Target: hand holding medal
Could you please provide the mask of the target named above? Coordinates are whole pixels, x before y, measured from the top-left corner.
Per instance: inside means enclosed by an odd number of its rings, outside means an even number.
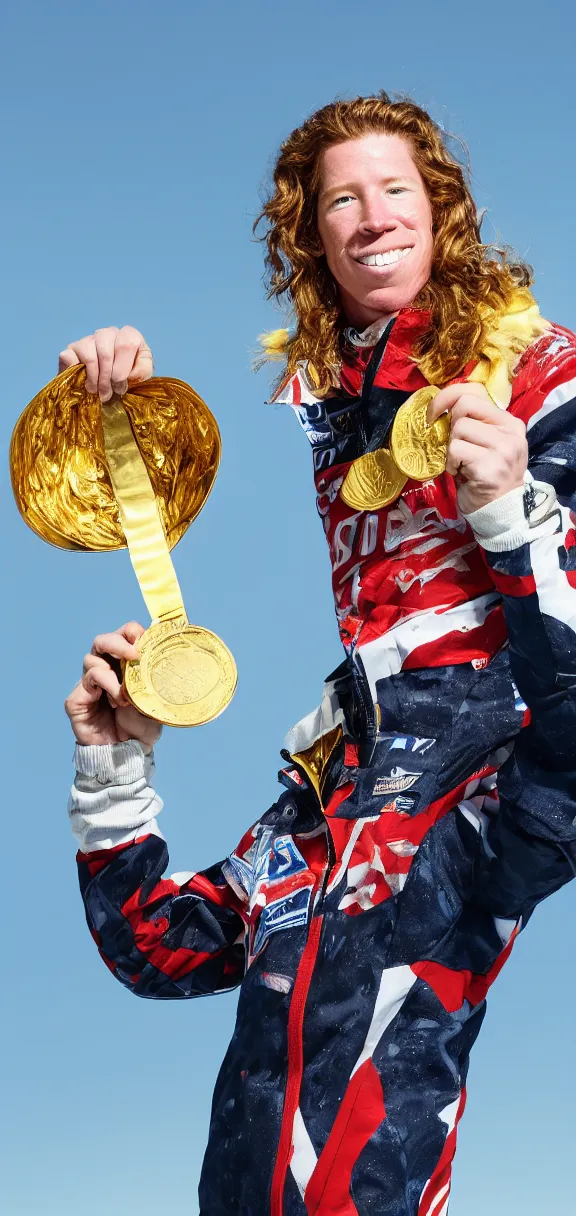
[[[142,715],[173,726],[195,726],[216,717],[227,706],[236,686],[236,668],[230,652],[216,635],[188,622],[170,551],[202,508],[216,476],[220,454],[220,435],[214,418],[201,398],[185,383],[167,378],[147,378],[152,368],[151,353],[136,330],[128,331],[141,340],[134,360],[133,339],[117,360],[114,356],[117,330],[103,330],[63,352],[60,363],[65,369],[33,399],[16,424],[11,444],[11,472],[15,500],[25,521],[40,537],[62,548],[104,551],[127,546],[153,624],[140,636],[123,635],[130,652],[112,655],[123,660],[123,693]]]
[[[376,510],[395,501],[409,478],[424,482],[447,471],[457,479],[460,508],[466,515],[522,484],[528,456],[525,427],[522,421],[507,412],[510,390],[509,375],[503,362],[491,368],[481,360],[468,380],[442,389],[430,384],[414,392],[398,409],[391,429],[389,446],[359,457],[351,465],[340,491],[342,499],[355,509]]]
[[[523,484],[528,456],[525,424],[496,403],[482,383],[465,382],[449,386],[435,395],[428,405],[428,423],[432,428],[444,420],[450,429],[446,453],[446,469],[457,480],[459,505],[464,514],[468,514]]]

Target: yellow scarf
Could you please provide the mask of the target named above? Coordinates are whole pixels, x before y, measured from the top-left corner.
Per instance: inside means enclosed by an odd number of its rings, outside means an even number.
[[[551,326],[541,315],[538,306],[530,290],[524,286],[515,290],[511,304],[489,329],[477,363],[468,380],[483,383],[492,399],[503,408],[507,408],[511,397],[513,371],[520,354]],[[290,336],[289,330],[284,327],[260,335],[259,340],[267,360],[280,361],[286,357]]]

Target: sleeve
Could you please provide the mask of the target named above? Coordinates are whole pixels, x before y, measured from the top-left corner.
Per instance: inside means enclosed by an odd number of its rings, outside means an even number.
[[[508,632],[511,670],[520,698],[526,704],[526,723],[498,777],[499,813],[486,830],[486,855],[481,874],[482,893],[496,915],[527,917],[539,901],[573,877],[576,869],[576,349],[573,341],[560,343],[560,358],[547,358],[540,343],[541,358],[534,371],[524,375],[524,387],[513,409],[526,422],[529,447],[529,469],[525,486],[467,516],[503,600]]]
[[[532,740],[546,764],[557,769],[571,763],[576,743],[576,337],[556,327],[529,351],[518,374],[511,410],[526,423],[529,452],[527,484],[466,517],[483,551],[495,585],[503,596],[513,678],[531,714]]]
[[[482,836],[474,877],[473,898],[498,921],[522,929],[538,904],[570,881],[576,872],[576,829],[574,825],[574,786],[569,788],[573,775],[566,772],[551,772],[532,751],[530,739],[530,729],[526,728],[521,734],[512,753],[499,771],[494,813],[485,817],[484,826],[478,829]]]
[[[154,763],[135,740],[109,746],[77,747],[75,756],[77,773],[68,804],[73,833],[79,845],[78,860],[80,886],[88,924],[103,960],[118,980],[138,996],[159,999],[179,999],[230,990],[239,984],[244,974],[244,923],[240,913],[241,901],[225,880],[221,863],[197,873],[185,872],[163,877],[169,859],[166,844],[155,820],[163,805],[152,786]]]

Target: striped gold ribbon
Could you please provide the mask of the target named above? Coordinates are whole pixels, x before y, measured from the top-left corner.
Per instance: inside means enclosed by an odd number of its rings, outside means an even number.
[[[136,442],[130,421],[120,397],[115,394],[112,399],[101,407],[105,452],[112,485],[118,505],[120,522],[124,532],[132,564],[145,602],[153,621],[182,617],[186,618],[183,599],[167,542],[163,522],[146,466]]]

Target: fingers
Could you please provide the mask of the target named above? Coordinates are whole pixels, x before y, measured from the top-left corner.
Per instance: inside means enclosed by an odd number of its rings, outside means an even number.
[[[483,448],[497,448],[501,442],[501,435],[498,429],[484,421],[479,421],[472,417],[465,416],[452,423],[451,434],[451,442],[458,440],[463,440]]]
[[[450,443],[447,454],[446,471],[455,477],[459,475],[466,477],[475,463],[478,457],[478,447],[474,444],[462,439],[456,439]]]
[[[98,393],[103,404],[110,399],[114,393],[121,396],[127,391],[128,384],[149,378],[153,371],[152,354],[141,333],[131,326],[124,326],[120,330],[112,328],[96,331],[94,336],[99,359],[99,374]],[[133,376],[136,370],[136,380]]]
[[[143,343],[140,348],[132,371],[128,379],[130,385],[143,382],[153,376],[154,372],[154,364],[152,352],[148,345]]]
[[[131,622],[126,625],[122,626],[120,630],[99,635],[94,640],[90,654],[99,656],[107,654],[117,659],[134,660],[139,660],[139,651],[135,643],[145,631],[142,626],[135,622]]]
[[[142,382],[150,377],[154,370],[152,353],[142,334],[132,326],[117,327],[113,326],[99,329],[93,334],[70,344],[59,356],[59,371],[79,363],[86,364],[86,392],[99,395],[103,403],[110,400],[114,393],[121,396],[127,391],[128,385]]]
[[[453,433],[464,419],[476,420],[486,431],[490,430],[494,438],[494,442],[500,443],[502,439],[514,441],[523,445],[526,438],[526,425],[522,420],[490,403],[477,402],[471,407],[466,399],[462,398],[454,408],[451,417]]]
[[[66,700],[65,705],[66,712],[71,720],[86,722],[96,711],[96,704],[104,695],[113,709],[124,711],[131,705],[122,687],[120,669],[116,672],[111,664],[112,660],[133,660],[139,658],[139,652],[134,643],[146,632],[139,622],[131,621],[122,626],[119,630],[99,635],[95,639],[90,652],[84,657],[82,678]],[[137,733],[134,737],[141,737]]]
[[[95,335],[91,335],[70,344],[61,354],[59,358],[60,370],[76,363],[83,363],[86,368],[86,381],[85,386],[88,393],[94,394],[98,391],[99,371],[98,356],[95,339]]]
[[[145,629],[139,622],[131,621],[122,626],[117,632],[121,633],[129,642],[134,643],[147,631]]]
[[[84,660],[84,673],[80,683],[92,702],[98,699],[104,691],[110,703],[115,708],[126,705],[128,702],[117,676],[108,663],[103,658],[89,653]]]
[[[96,686],[93,682],[86,687],[83,681],[84,677],[75,687],[65,701],[64,705],[65,711],[70,719],[80,716],[93,705],[99,699],[102,694],[102,690]]]
[[[114,391],[121,395],[127,391],[128,385],[142,382],[152,376],[154,369],[152,353],[141,333],[131,326],[125,326],[118,332],[115,343],[115,350],[112,380]]]
[[[491,401],[483,384],[466,382],[448,386],[437,394],[428,405],[427,418],[429,425],[437,420],[443,413],[454,410],[460,407],[466,412],[473,412],[474,417],[484,417],[482,411],[484,407],[491,412],[492,417],[502,417],[505,413],[499,410]]]
[[[102,404],[110,400],[114,392],[112,381],[115,353],[115,343],[119,330],[114,327],[110,327],[95,331],[94,338],[98,362],[98,381],[97,390]]]
[[[528,456],[525,424],[507,411],[496,406],[489,396],[483,384],[467,382],[449,386],[438,393],[428,405],[428,423],[433,423],[443,414],[449,413],[451,429],[447,452],[446,470],[457,480],[459,509],[468,514],[523,484]]]
[[[452,438],[448,447],[446,468],[453,476],[463,478],[469,483],[472,495],[480,496],[477,505],[484,505],[482,499],[489,501],[504,494],[523,483],[527,460],[527,446],[510,438],[504,443],[500,435],[495,443],[479,443],[472,428],[458,438]],[[480,426],[485,431],[493,430],[483,424],[471,423],[469,427]]]
[[[82,678],[65,701],[65,709],[67,714],[71,719],[85,715],[100,699],[104,692],[113,708],[124,707],[129,703],[115,674],[105,659],[89,654],[84,657]]]
[[[523,422],[506,411],[495,406],[489,397],[483,385],[477,384],[451,386],[438,394],[430,404],[428,412],[429,421],[434,410],[433,422],[442,413],[450,411],[452,437],[466,439],[485,447],[491,447],[501,442],[503,438],[524,444],[526,428]]]
[[[58,371],[59,373],[69,367],[80,363],[80,360],[78,356],[72,348],[71,346],[59,353],[58,366]]]

